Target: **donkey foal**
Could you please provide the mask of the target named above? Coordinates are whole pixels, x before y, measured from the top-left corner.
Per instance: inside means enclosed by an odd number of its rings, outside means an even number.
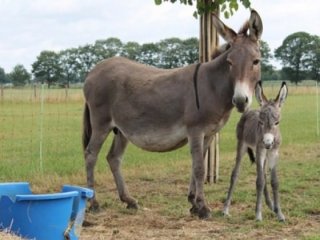
[[[255,162],[253,150],[256,152],[256,164],[257,170],[256,189],[257,193],[256,208],[256,220],[261,221],[262,217],[261,208],[262,210],[262,193],[264,192],[266,203],[270,209],[276,213],[279,221],[286,221],[280,207],[278,189],[278,181],[276,171],[276,166],[278,158],[278,152],[281,142],[281,136],[279,127],[281,107],[285,100],[287,95],[287,85],[283,82],[277,97],[275,100],[268,100],[265,96],[262,89],[261,82],[256,85],[255,92],[257,100],[261,107],[259,110],[250,110],[245,112],[242,116],[237,126],[237,148],[236,163],[232,173],[228,192],[223,211],[224,215],[229,215],[229,207],[231,203],[231,198],[239,172],[241,160],[246,151],[247,151],[252,162]],[[273,193],[273,201],[271,200],[267,189],[266,180],[266,172],[265,170],[266,162],[268,162],[271,173],[271,185]]]

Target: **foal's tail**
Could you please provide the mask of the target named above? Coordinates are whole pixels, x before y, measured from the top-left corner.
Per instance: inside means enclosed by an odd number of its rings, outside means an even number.
[[[92,133],[92,129],[90,119],[90,112],[87,103],[85,103],[83,118],[83,133],[82,137],[83,149],[84,150],[86,149],[89,143]]]
[[[255,158],[254,153],[252,149],[248,147],[247,150],[247,152],[249,156],[249,158],[252,164],[255,163]]]

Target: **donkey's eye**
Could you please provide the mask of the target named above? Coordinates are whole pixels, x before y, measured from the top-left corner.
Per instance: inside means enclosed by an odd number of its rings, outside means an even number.
[[[256,59],[253,61],[253,65],[258,65],[260,63],[260,59]]]
[[[259,123],[258,121],[259,125],[263,126],[264,125],[263,121],[259,120]]]
[[[229,59],[226,60],[230,67],[231,65],[232,67],[232,61]]]
[[[279,121],[275,122],[276,127],[278,124],[279,126]]]

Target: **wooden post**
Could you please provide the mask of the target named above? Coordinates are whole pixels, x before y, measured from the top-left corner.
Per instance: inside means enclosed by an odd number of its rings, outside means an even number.
[[[207,62],[211,60],[211,55],[213,50],[218,44],[218,36],[216,30],[213,26],[212,21],[212,13],[204,13],[200,18],[200,29],[199,52],[199,61],[203,63],[203,62]],[[218,181],[219,175],[219,134],[217,133],[214,138],[206,154],[205,161],[206,176],[205,178],[207,183],[214,183]],[[206,4],[210,4],[211,0],[202,0]]]
[[[37,96],[37,86],[35,82],[33,85],[33,91],[34,95],[33,93],[34,97],[34,100],[36,100]]]
[[[67,102],[68,97],[68,93],[69,85],[67,84],[64,85],[65,89],[65,99]]]

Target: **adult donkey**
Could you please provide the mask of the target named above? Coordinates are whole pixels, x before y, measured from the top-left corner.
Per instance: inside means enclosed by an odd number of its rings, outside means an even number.
[[[166,70],[140,64],[121,57],[116,57],[102,61],[88,74],[84,87],[85,100],[83,142],[86,166],[88,187],[94,188],[94,168],[100,148],[112,129],[115,133],[112,145],[107,157],[117,188],[121,200],[126,203],[128,208],[138,208],[137,201],[129,194],[120,169],[121,158],[129,141],[141,148],[148,151],[161,152],[173,150],[181,147],[188,142],[190,146],[192,158],[192,173],[189,191],[188,199],[192,205],[191,213],[196,214],[201,218],[206,218],[210,216],[210,210],[206,204],[203,187],[205,171],[204,156],[213,136],[226,124],[234,104],[241,113],[251,104],[254,87],[260,78],[260,59],[259,40],[262,33],[262,20],[256,11],[252,10],[250,18],[238,33],[227,27],[217,16],[213,16],[213,23],[219,33],[228,43],[228,48],[213,60],[207,63],[190,65],[182,68]],[[91,202],[91,208],[99,207],[95,197]]]

